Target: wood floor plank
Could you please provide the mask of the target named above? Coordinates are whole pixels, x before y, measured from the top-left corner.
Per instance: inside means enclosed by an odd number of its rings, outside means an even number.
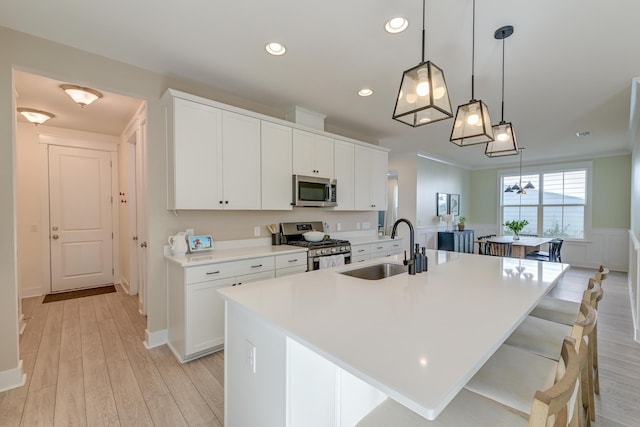
[[[103,387],[85,390],[85,395],[87,422],[87,426],[94,427],[121,426],[112,390],[110,385]]]
[[[108,306],[105,295],[99,295],[94,297],[93,301],[94,305],[105,357],[107,361],[116,360],[126,360],[127,356],[122,341],[119,336],[114,319]]]
[[[132,367],[127,359],[113,359],[107,361],[108,368],[111,381],[113,394],[120,422],[122,426],[130,426],[134,427],[145,426],[152,426],[153,424],[149,411],[143,398],[142,393],[136,381]]]
[[[81,353],[81,337],[79,311],[79,299],[71,299],[63,302],[62,332],[61,337],[60,360],[64,361],[78,358]]]
[[[47,316],[44,327],[40,344],[38,348],[38,353],[34,368],[33,375],[29,386],[30,390],[36,390],[48,387],[53,386],[54,390],[57,380],[62,328],[63,302],[54,303],[49,303]]]
[[[83,427],[87,425],[83,379],[82,358],[78,357],[75,359],[60,360],[59,375],[56,392],[54,424],[58,426],[78,426]]]
[[[213,412],[206,403],[196,388],[190,380],[166,345],[152,349],[151,348],[150,352],[165,382],[168,386],[177,404],[189,425],[195,425],[222,426],[218,421]]]
[[[156,426],[188,426],[184,416],[182,414],[178,408],[176,402],[171,394],[166,394],[157,397],[157,398],[147,401],[153,421]]]
[[[111,387],[107,366],[99,329],[95,313],[95,308],[93,303],[94,297],[80,298],[79,312],[81,335],[81,349],[84,378],[84,387],[86,393],[93,390],[100,390]]]
[[[28,393],[21,422],[21,426],[27,427],[42,426],[54,426],[54,417],[56,393],[56,384],[32,390],[30,386]]]
[[[0,393],[0,426],[19,426],[21,421],[27,397],[30,381],[37,356],[36,352],[20,354],[23,362],[23,368],[26,375],[26,384],[22,387],[17,388]]]
[[[224,392],[223,385],[213,376],[209,370],[201,360],[198,359],[182,365],[182,369],[186,372],[189,378],[221,424],[224,424]]]

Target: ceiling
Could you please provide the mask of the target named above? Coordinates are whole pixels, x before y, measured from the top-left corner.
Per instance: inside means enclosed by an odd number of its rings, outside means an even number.
[[[285,112],[298,106],[326,115],[327,131],[384,145],[395,151],[416,152],[468,168],[486,168],[517,164],[517,157],[487,159],[483,146],[459,147],[449,142],[453,119],[414,128],[391,119],[402,72],[421,61],[422,2],[418,0],[327,0],[320,2],[284,0],[255,1],[189,0],[170,2],[114,0],[107,2],[73,1],[62,7],[56,2],[40,2],[37,8],[22,0],[3,0],[0,4],[0,25],[164,74],[183,77]],[[497,27],[513,25],[516,32],[506,40],[504,120],[513,122],[520,147],[526,147],[524,164],[629,153],[630,80],[640,75],[640,57],[634,47],[640,40],[640,2],[633,0],[573,0],[533,2],[506,0],[478,0],[476,4],[475,97],[488,104],[494,124],[500,121],[502,42],[492,37]],[[426,58],[444,70],[453,109],[471,99],[472,0],[428,0],[426,6]],[[76,120],[87,126],[95,113],[102,127],[87,130],[113,134],[139,102],[113,93],[82,110],[59,90],[57,83],[22,73],[16,80],[19,106],[54,110],[58,127]],[[386,20],[399,14],[410,19],[407,31],[393,35],[383,31]],[[279,57],[269,56],[263,47],[271,40],[285,44],[288,53]],[[363,99],[356,92],[366,86],[375,94]],[[576,132],[591,132],[587,137],[576,137]]]

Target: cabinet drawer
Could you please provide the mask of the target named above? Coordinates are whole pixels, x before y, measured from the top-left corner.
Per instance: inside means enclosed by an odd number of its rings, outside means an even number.
[[[351,246],[352,258],[354,257],[358,257],[368,255],[370,254],[370,246],[372,245],[366,244],[362,245],[353,245]]]
[[[371,244],[372,252],[400,253],[402,249],[402,244],[400,240],[392,240]]]
[[[275,274],[273,270],[268,270],[270,271],[265,271],[257,273],[242,275],[236,277],[233,286],[238,286],[240,285],[258,281],[274,278]]]
[[[352,256],[351,261],[352,265],[353,264],[360,262],[363,262],[370,259],[370,256],[368,255],[362,255],[358,256]]]
[[[185,268],[185,284],[199,283],[204,281],[220,279],[240,275],[264,272],[274,270],[274,256],[263,257],[234,261],[209,264]]]
[[[302,266],[306,267],[307,263],[307,252],[301,252],[297,253],[278,255],[275,258],[275,268],[278,269],[291,267]]]

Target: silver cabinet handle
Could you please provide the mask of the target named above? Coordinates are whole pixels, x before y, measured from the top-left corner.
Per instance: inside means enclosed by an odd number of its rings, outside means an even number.
[[[211,272],[207,272],[206,275],[211,275],[220,273],[220,271],[215,271]]]
[[[259,264],[257,265],[253,265],[250,267],[254,268],[258,268],[263,266],[263,264]]]
[[[293,262],[297,262],[299,260],[297,259],[292,259],[288,260],[289,263]]]
[[[357,252],[365,252],[365,250],[364,249],[361,249],[357,250]]]

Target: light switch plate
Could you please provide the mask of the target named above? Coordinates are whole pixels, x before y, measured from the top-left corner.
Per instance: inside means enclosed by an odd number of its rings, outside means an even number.
[[[260,226],[255,226],[254,229],[254,235],[255,237],[259,237],[260,235]]]

